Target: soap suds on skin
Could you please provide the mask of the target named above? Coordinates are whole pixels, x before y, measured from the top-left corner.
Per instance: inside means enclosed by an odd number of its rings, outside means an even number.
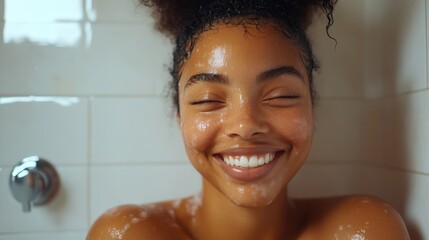
[[[122,240],[120,239],[124,239],[124,236],[126,233],[132,226],[133,225],[146,220],[150,217],[150,212],[147,212],[149,211],[142,209],[144,210],[142,210],[136,214],[132,213],[124,216],[121,216],[125,219],[129,220],[129,222],[120,227],[117,226],[109,228],[109,232],[112,238]],[[114,215],[115,214],[121,214],[119,209],[121,208],[117,207],[111,209],[106,212],[106,214]]]
[[[352,236],[351,239],[352,240],[365,240],[366,239],[363,235],[359,234],[356,234]]]
[[[191,217],[192,219],[192,225],[194,225],[195,227],[196,221],[196,214],[198,210],[202,203],[201,194],[201,193],[195,195],[188,200],[186,204],[186,210]]]
[[[113,228],[109,230],[111,237],[113,237],[115,239],[123,239],[123,238],[124,233],[129,229],[125,228],[121,229]],[[126,226],[127,228],[127,225]]]
[[[200,123],[199,121],[198,128],[201,132],[203,132],[207,129],[206,128],[210,126],[208,122],[205,122],[201,121]]]
[[[140,212],[140,217],[144,219],[148,218],[149,217],[149,213],[147,211],[143,210]]]
[[[197,211],[201,205],[202,201],[201,200],[201,193],[199,193],[190,198],[188,202],[187,203],[186,207],[187,211],[191,216],[195,216]]]

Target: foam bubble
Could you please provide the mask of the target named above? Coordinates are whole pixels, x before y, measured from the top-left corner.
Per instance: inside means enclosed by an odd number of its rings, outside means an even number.
[[[365,240],[365,237],[363,235],[359,234],[354,234],[351,238],[351,240]]]
[[[125,224],[123,228],[119,229],[114,227],[111,229],[110,230],[110,235],[115,239],[123,239],[124,235],[130,227],[130,224]]]
[[[191,216],[195,216],[197,211],[201,205],[202,201],[201,200],[201,194],[197,194],[192,197],[192,199],[191,197],[187,203],[186,207],[187,211]]]
[[[147,211],[143,210],[141,211],[139,216],[143,218],[144,219],[148,218],[150,214],[147,212]]]

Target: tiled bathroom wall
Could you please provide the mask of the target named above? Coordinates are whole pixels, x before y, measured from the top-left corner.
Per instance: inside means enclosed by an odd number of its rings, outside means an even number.
[[[405,219],[412,239],[429,239],[429,207],[424,203],[429,201],[426,188],[429,184],[429,124],[428,31],[428,18],[429,2],[424,0],[402,1],[379,0],[353,1],[339,0],[335,16],[336,21],[331,31],[338,42],[336,46],[328,39],[322,37],[324,29],[317,23],[311,30],[316,51],[322,66],[318,77],[321,100],[316,110],[316,132],[313,151],[308,162],[297,176],[291,191],[298,196],[324,196],[354,193],[371,194],[384,199],[398,209]]]
[[[376,194],[387,199],[401,211],[407,223],[412,239],[429,239],[429,208],[424,203],[429,201],[426,188],[429,184],[429,101],[428,68],[428,1],[421,0],[407,1],[391,1],[387,0],[375,1],[367,0],[365,4],[365,87],[364,91],[365,101],[364,105],[368,113],[364,116],[365,128],[365,139],[363,143],[366,156],[362,163],[366,168],[364,186],[372,194]]]
[[[119,204],[149,202],[180,197],[197,193],[200,187],[200,178],[187,161],[176,122],[170,111],[170,101],[164,96],[172,46],[170,42],[154,30],[152,17],[132,0],[85,0],[47,1],[0,0],[1,25],[0,30],[0,240],[55,239],[84,239],[90,224],[105,210]],[[373,1],[339,0],[335,17],[336,21],[330,32],[337,44],[326,35],[323,18],[317,19],[309,31],[321,68],[316,77],[320,100],[315,110],[316,128],[313,150],[308,161],[291,184],[291,194],[298,197],[326,196],[358,193],[371,194],[382,198],[394,205],[404,217],[414,240],[429,238],[428,222],[429,210],[426,189],[429,184],[428,144],[429,140],[429,80],[427,75],[428,61],[428,2],[424,0],[402,1],[381,0]],[[8,177],[13,165],[23,158],[32,155],[38,155],[50,161],[56,166],[61,178],[61,190],[50,204],[32,208],[31,213],[22,213],[21,207],[13,198],[8,189]]]

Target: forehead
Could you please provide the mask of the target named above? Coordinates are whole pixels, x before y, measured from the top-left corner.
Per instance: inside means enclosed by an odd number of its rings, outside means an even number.
[[[185,63],[182,70],[182,76],[191,74],[191,72],[215,72],[224,69],[250,67],[247,71],[251,70],[263,70],[284,65],[289,66],[293,66],[299,70],[304,76],[306,72],[298,48],[280,29],[271,24],[261,24],[257,25],[247,24],[238,24],[233,26],[222,24],[217,24],[212,27],[198,36],[191,52],[190,56]]]

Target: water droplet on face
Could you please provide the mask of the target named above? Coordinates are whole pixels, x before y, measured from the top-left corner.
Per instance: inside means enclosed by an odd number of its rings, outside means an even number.
[[[202,132],[204,132],[207,128],[208,126],[209,128],[209,123],[207,122],[202,122],[204,121],[198,123],[198,129]]]
[[[212,51],[211,56],[209,60],[209,63],[212,68],[216,68],[223,67],[225,64],[226,66],[226,50],[224,47],[220,46],[218,47],[217,47]]]

